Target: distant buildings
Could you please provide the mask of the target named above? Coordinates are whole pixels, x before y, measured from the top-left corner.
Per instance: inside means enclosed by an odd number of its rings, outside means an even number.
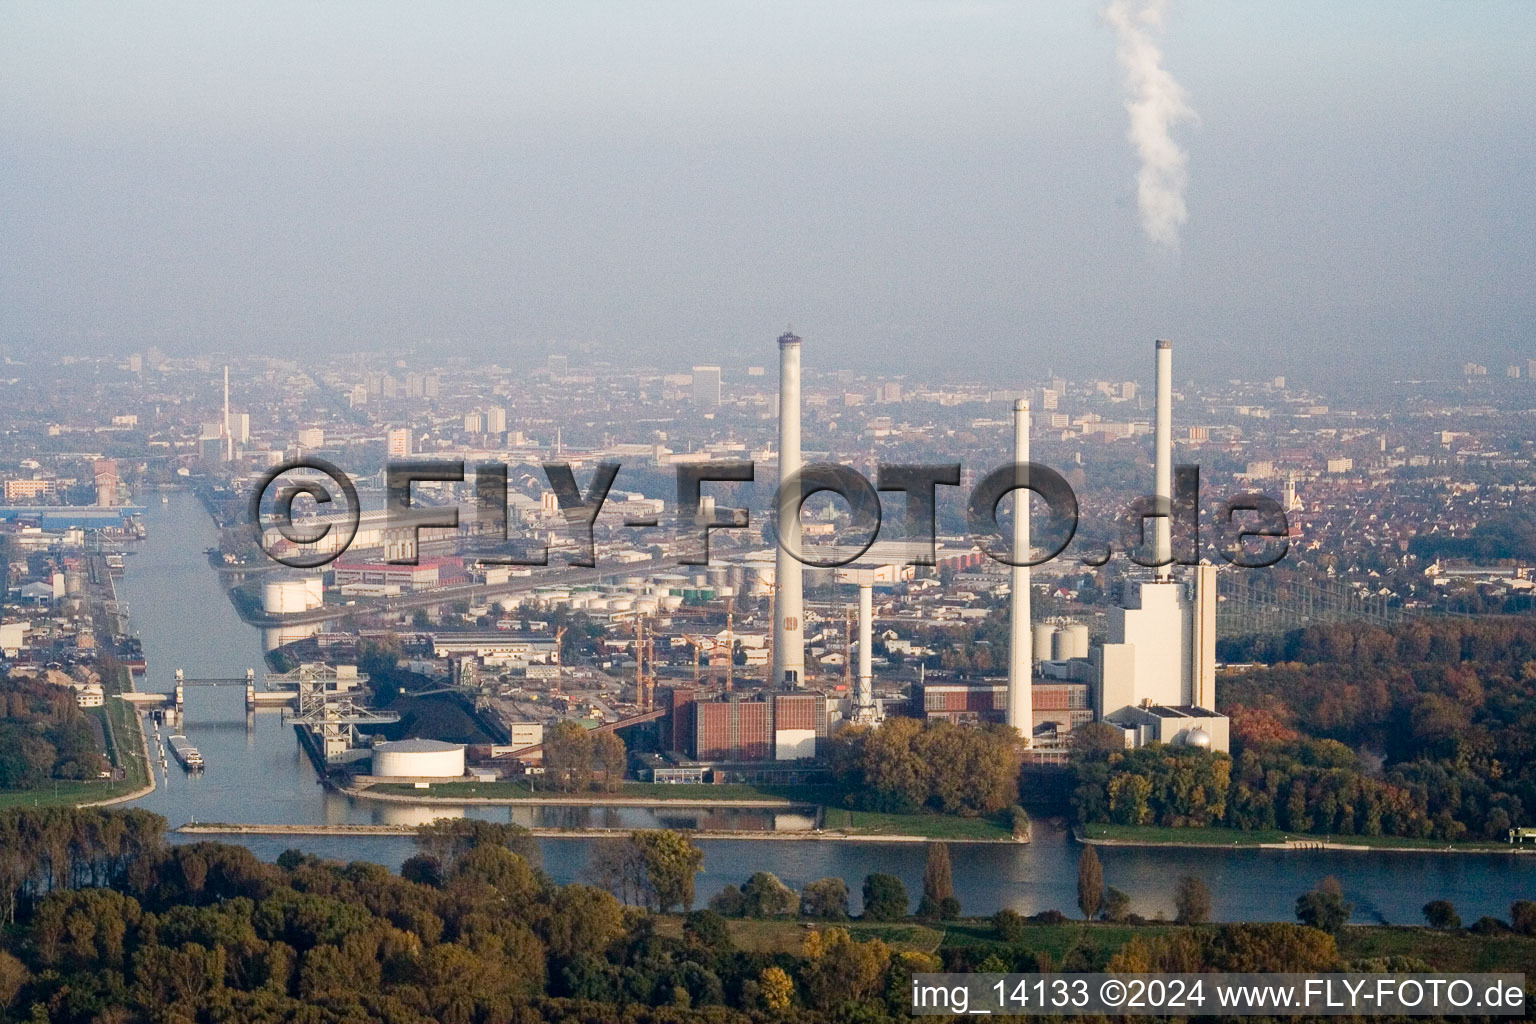
[[[722,375],[720,366],[695,366],[692,368],[691,399],[693,404],[705,408],[716,408],[720,406],[722,398]]]

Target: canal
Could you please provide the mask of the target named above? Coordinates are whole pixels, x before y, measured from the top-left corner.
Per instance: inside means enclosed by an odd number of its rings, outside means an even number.
[[[1200,876],[1212,890],[1214,915],[1222,920],[1292,920],[1295,897],[1327,875],[1339,877],[1359,923],[1419,923],[1421,906],[1432,898],[1450,899],[1465,921],[1487,914],[1504,917],[1512,900],[1536,896],[1536,858],[1490,855],[1146,848],[1099,848],[1107,884],[1131,894],[1133,910],[1149,917],[1172,914],[1172,890],[1181,875]],[[208,768],[194,777],[174,766],[157,775],[157,790],[134,804],[165,816],[173,827],[187,822],[318,823],[413,823],[455,813],[528,825],[629,828],[651,826],[690,827],[707,814],[711,827],[764,827],[757,812],[513,807],[463,808],[356,801],[324,788],[279,711],[261,711],[248,720],[241,687],[189,687],[183,731],[202,753]],[[216,531],[195,495],[179,492],[146,503],[147,538],[129,558],[119,591],[129,602],[132,625],[142,640],[148,666],[139,688],[169,692],[176,667],[192,678],[239,678],[247,668],[263,671],[263,633],[240,620],[203,552],[217,541]],[[1061,828],[1038,822],[1032,844],[953,844],[951,849],[956,892],[967,914],[987,914],[1007,905],[1027,914],[1051,908],[1074,913],[1078,846]],[[863,876],[876,871],[898,875],[919,895],[926,853],[920,843],[744,840],[704,840],[705,872],[697,881],[699,900],[762,869],[773,872],[794,888],[827,875],[842,877],[856,894]],[[396,867],[414,851],[409,840],[397,837],[231,837],[269,860],[290,846],[342,860],[369,860]],[[543,839],[544,867],[560,883],[581,880],[590,840]]]

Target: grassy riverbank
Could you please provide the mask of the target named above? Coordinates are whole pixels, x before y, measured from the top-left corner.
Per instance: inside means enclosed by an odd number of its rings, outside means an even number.
[[[750,801],[760,804],[812,806],[825,803],[831,796],[830,786],[762,786],[745,784],[681,785],[628,782],[612,793],[597,792],[573,794],[544,789],[536,789],[525,779],[491,781],[433,783],[428,790],[419,789],[410,784],[376,784],[368,787],[369,792],[447,799],[458,798],[512,800],[578,799],[595,804],[613,799],[654,801],[658,803],[673,801],[727,805],[731,802]]]
[[[1242,830],[1223,828],[1174,828],[1151,826],[1133,826],[1096,823],[1077,827],[1076,834],[1081,841],[1109,845],[1144,846],[1180,846],[1222,848],[1245,847],[1281,847],[1290,845],[1323,844],[1323,848],[1340,850],[1361,849],[1399,851],[1489,853],[1516,853],[1520,849],[1504,842],[1482,841],[1448,843],[1443,840],[1428,840],[1391,836],[1327,836],[1269,830]],[[1536,847],[1527,847],[1525,852],[1536,852]]]
[[[1012,841],[1011,822],[1002,817],[970,818],[930,813],[896,814],[851,810],[833,805],[834,790],[827,786],[764,786],[744,784],[692,785],[626,783],[615,792],[573,794],[534,789],[527,780],[501,780],[493,782],[464,782],[434,783],[426,790],[407,784],[377,784],[358,791],[356,795],[380,794],[393,798],[408,798],[424,802],[489,801],[572,804],[590,806],[661,806],[669,803],[749,809],[798,808],[815,809],[822,826],[822,834],[900,840],[926,839],[954,841],[993,842]],[[801,838],[795,833],[761,833],[762,837]]]
[[[153,790],[153,780],[144,753],[144,738],[137,711],[115,696],[130,685],[129,669],[119,666],[120,679],[102,679],[106,698],[102,707],[89,709],[86,713],[97,717],[101,724],[106,748],[104,752],[114,767],[123,769],[125,776],[122,780],[51,780],[34,789],[0,791],[0,810],[14,807],[71,806],[117,801]]]

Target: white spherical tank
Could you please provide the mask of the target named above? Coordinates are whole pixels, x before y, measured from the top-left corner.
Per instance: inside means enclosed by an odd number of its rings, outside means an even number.
[[[512,612],[517,610],[521,603],[520,599],[507,597],[497,601],[498,607],[504,612]]]
[[[1209,749],[1212,744],[1211,736],[1202,728],[1195,728],[1186,733],[1185,742],[1187,746]]]
[[[375,776],[409,778],[459,778],[465,773],[465,745],[429,739],[407,739],[376,744],[373,749],[371,773]]]

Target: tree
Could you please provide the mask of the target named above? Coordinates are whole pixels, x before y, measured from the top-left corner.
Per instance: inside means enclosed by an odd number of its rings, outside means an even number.
[[[740,887],[728,884],[718,893],[710,899],[709,904],[710,909],[725,917],[742,917],[745,913],[745,900]]]
[[[742,888],[742,911],[745,916],[756,918],[771,918],[791,913],[796,909],[797,899],[795,893],[772,873],[763,871],[755,873]]]
[[[1430,927],[1438,929],[1457,929],[1461,927],[1461,920],[1455,909],[1453,904],[1449,901],[1441,899],[1431,901],[1423,906],[1423,915]]]
[[[1009,908],[1005,908],[995,913],[992,918],[992,924],[997,937],[1002,941],[1009,944],[1017,944],[1023,939],[1027,925],[1027,919],[1016,911]]]
[[[890,961],[890,948],[877,938],[866,942],[854,941],[846,929],[834,927],[821,931],[812,931],[805,938],[802,952],[808,963],[802,973],[808,1001],[819,1008],[825,1009],[848,1000],[861,1000],[874,993]]]
[[[593,769],[602,775],[603,787],[607,792],[616,792],[621,788],[627,766],[627,751],[623,740],[614,733],[602,733],[592,737],[592,749]]]
[[[863,916],[869,920],[882,921],[896,920],[906,916],[909,908],[909,898],[905,887],[900,878],[885,873],[873,873],[865,878],[862,888],[864,909]]]
[[[1122,923],[1130,918],[1130,897],[1124,892],[1111,886],[1106,893],[1103,913],[1105,920],[1114,923]]]
[[[789,974],[779,967],[774,966],[763,969],[758,978],[758,990],[763,1003],[768,1010],[777,1014],[781,1014],[790,1008],[794,993],[794,986]]]
[[[704,909],[690,912],[685,917],[683,923],[683,936],[689,941],[713,952],[729,952],[734,948],[725,918],[713,910]]]
[[[942,842],[929,843],[923,886],[923,895],[919,905],[918,916],[930,920],[955,918],[959,916],[960,906],[953,889],[952,867],[947,844]]]
[[[1178,881],[1175,892],[1176,923],[1190,925],[1203,924],[1209,920],[1211,909],[1211,896],[1208,888],[1202,880],[1193,876],[1183,876]]]
[[[560,958],[571,959],[579,956],[599,954],[625,931],[624,908],[612,893],[597,887],[574,883],[559,888],[550,903],[548,923],[544,930],[544,938],[550,953]]]
[[[577,791],[589,788],[593,777],[594,746],[592,733],[575,722],[567,719],[558,722],[546,730],[543,742],[544,781],[564,791]]]
[[[638,850],[645,872],[645,890],[643,895],[653,908],[664,913],[679,905],[688,910],[692,908],[694,896],[694,877],[702,871],[703,851],[684,834],[669,830],[647,830],[631,833],[631,841]]]
[[[1353,911],[1353,904],[1344,900],[1341,885],[1336,877],[1327,876],[1311,891],[1303,894],[1296,900],[1296,917],[1305,925],[1336,935],[1350,919]]]
[[[1525,935],[1531,935],[1536,934],[1536,901],[1526,900],[1516,900],[1510,906],[1510,924],[1512,929],[1518,933]]]
[[[827,877],[807,884],[801,892],[801,913],[808,917],[830,920],[845,920],[849,915],[849,890],[843,879],[836,877]]]
[[[1092,920],[1096,918],[1104,901],[1104,879],[1101,863],[1093,846],[1085,845],[1078,864],[1077,894],[1078,904],[1084,915],[1085,920]]]

